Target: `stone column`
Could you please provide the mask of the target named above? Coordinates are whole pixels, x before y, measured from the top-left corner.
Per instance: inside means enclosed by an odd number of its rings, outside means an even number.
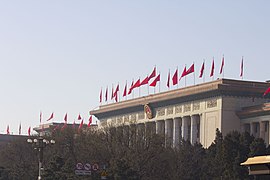
[[[261,138],[265,140],[265,122],[261,122],[263,121],[259,122],[260,127],[259,136]]]
[[[173,125],[173,121],[172,119],[169,119],[165,120],[165,146],[171,146],[172,144],[173,131],[172,129]]]
[[[189,132],[188,128],[190,128],[188,126],[189,122],[188,124],[189,118],[190,117],[186,116],[182,118],[182,136],[183,140],[188,140],[189,139],[188,136],[188,130]]]
[[[156,123],[156,133],[160,135],[164,135],[164,120],[157,120]]]
[[[268,121],[268,144],[270,144],[270,121]]]
[[[199,120],[197,115],[192,115],[191,118],[191,144],[194,145],[197,141],[198,125],[198,120]]]
[[[255,126],[256,128],[255,123],[251,122],[250,125],[250,135],[253,135],[255,137],[256,136],[255,133]]]
[[[155,133],[156,133],[155,127],[156,129],[155,125],[156,127],[156,123],[154,122],[146,122],[145,125],[145,132],[147,136],[150,136],[154,134]]]
[[[180,135],[180,127],[181,119],[179,118],[174,118],[173,121],[173,147],[177,147],[179,145]]]

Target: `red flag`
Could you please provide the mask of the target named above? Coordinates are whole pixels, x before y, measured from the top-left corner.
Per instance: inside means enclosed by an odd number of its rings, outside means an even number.
[[[83,118],[78,128],[78,132],[82,129],[83,125]]]
[[[48,118],[47,121],[51,120],[52,118],[53,120],[54,114],[53,112],[50,117],[49,116],[49,120]]]
[[[9,128],[9,124],[7,127],[6,133],[9,135],[10,133]]]
[[[82,119],[79,113],[78,118],[78,120],[81,120]]]
[[[92,114],[89,118],[88,128],[89,126],[90,128],[90,126],[92,122]]]
[[[108,87],[106,89],[105,96],[105,100],[107,103],[108,97]]]
[[[202,78],[204,71],[204,67],[205,63],[204,61],[201,67],[199,78]]]
[[[67,112],[64,117],[65,124],[67,121]]]
[[[267,95],[270,91],[270,87],[264,92],[263,97]]]
[[[42,112],[40,112],[40,124],[42,120]]]
[[[99,100],[101,104],[102,100],[102,89],[101,87],[100,95],[99,99],[100,98]]]
[[[213,58],[211,70],[210,76],[211,78],[214,74],[214,58]]]
[[[31,130],[31,126],[29,126],[28,131],[28,136],[30,136]]]
[[[21,124],[20,122],[19,129],[19,135],[21,135]]]
[[[114,98],[118,93],[119,89],[119,84],[118,84],[113,95]]]
[[[220,70],[220,74],[222,74],[224,65],[224,56],[223,56]]]
[[[185,76],[187,75],[186,66],[185,67],[180,78],[180,79]]]
[[[155,77],[156,75],[156,68],[155,66],[152,72],[148,78],[148,80],[149,80]]]
[[[140,85],[140,77],[135,83],[133,86],[133,89],[139,87],[140,87],[141,83]]]
[[[149,86],[155,87],[157,82],[160,81],[160,73]]]
[[[139,84],[142,85],[148,84],[149,80],[148,76]]]
[[[178,84],[178,68],[177,68],[172,78],[173,84],[173,85]]]
[[[243,58],[242,56],[241,66],[240,73],[240,77],[243,77]]]
[[[168,73],[167,84],[168,89],[170,86],[170,70]]]
[[[133,81],[132,81],[128,94],[128,95],[131,94],[131,93],[133,89]]]
[[[114,97],[114,89],[112,84],[112,90],[111,99],[115,98]]]
[[[125,97],[127,94],[127,83],[126,83],[123,93],[123,97]]]
[[[118,93],[116,93],[114,99],[115,97],[115,101],[118,102]]]
[[[186,72],[186,76],[187,75],[194,72],[194,62]]]
[[[64,124],[61,129],[62,132],[67,126],[67,123],[64,123]]]

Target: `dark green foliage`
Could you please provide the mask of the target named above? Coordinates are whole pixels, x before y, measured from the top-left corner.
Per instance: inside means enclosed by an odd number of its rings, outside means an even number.
[[[67,128],[63,131],[57,131],[50,137],[45,137],[49,139],[53,138],[56,142],[54,146],[49,146],[44,149],[44,167],[43,178],[47,180],[67,180],[100,179],[100,174],[104,166],[108,174],[108,179],[125,180],[132,179],[153,180],[166,179],[170,180],[187,179],[200,179],[204,180],[213,179],[253,179],[253,177],[248,175],[248,171],[246,167],[240,166],[240,163],[245,161],[249,156],[262,155],[270,151],[265,145],[262,139],[256,139],[247,133],[241,134],[235,131],[230,133],[223,137],[219,130],[216,131],[216,137],[212,145],[207,150],[199,144],[192,145],[188,142],[182,140],[177,148],[173,148],[165,144],[165,137],[151,133],[146,133],[135,126],[124,126],[119,128],[110,127],[101,131],[90,129],[79,133],[71,128]],[[8,144],[0,151],[0,179],[11,180],[37,179],[38,174],[38,164],[37,153],[30,145],[25,142],[20,141]],[[98,163],[100,166],[100,170],[93,172],[91,176],[79,176],[74,173],[76,162],[88,163]],[[260,176],[256,179],[266,179],[266,176]]]

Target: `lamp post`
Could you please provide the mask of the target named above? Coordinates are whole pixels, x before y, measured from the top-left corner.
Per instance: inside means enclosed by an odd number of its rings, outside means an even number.
[[[42,179],[41,176],[43,168],[42,164],[43,162],[43,149],[47,146],[45,145],[51,144],[55,144],[55,141],[53,140],[49,141],[40,136],[38,138],[32,139],[27,139],[27,142],[33,145],[34,149],[38,151],[38,155],[39,167],[39,171],[38,180],[41,180]]]

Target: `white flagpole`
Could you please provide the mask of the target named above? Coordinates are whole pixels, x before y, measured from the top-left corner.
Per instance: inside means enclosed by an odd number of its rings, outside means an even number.
[[[224,73],[225,69],[225,62],[224,53],[223,55],[223,63],[224,61],[223,68],[223,79],[224,77],[225,71]]]
[[[128,90],[127,81],[126,79],[126,84],[125,89],[126,87],[126,93],[125,100],[127,100]]]
[[[139,97],[141,97],[141,84],[139,87]],[[139,76],[140,84],[141,82],[141,78]]]
[[[159,79],[159,94],[160,92],[160,87],[161,81]],[[159,75],[160,77],[160,73],[159,71]]]
[[[179,74],[178,71],[178,67],[177,65],[177,88],[178,90],[178,85],[180,82],[180,80],[178,78],[179,78],[178,75]]]
[[[195,68],[195,64],[193,60],[194,70],[194,86],[195,84],[195,71],[196,73]]]

